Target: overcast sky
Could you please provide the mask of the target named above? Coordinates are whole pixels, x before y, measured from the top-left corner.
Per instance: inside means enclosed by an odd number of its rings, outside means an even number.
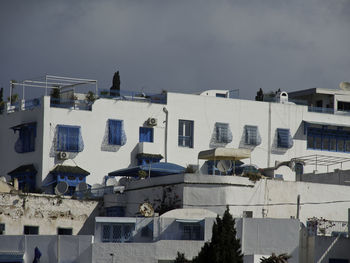
[[[211,0],[158,0],[138,1],[134,0],[64,1],[30,0],[25,1],[11,0],[0,0],[0,86],[4,87],[7,95],[10,79],[21,80],[36,78],[48,74],[95,79],[99,81],[99,88],[110,88],[114,71],[120,70],[122,89],[148,92],[166,90],[174,92],[186,92],[190,93],[208,89],[239,89],[241,98],[253,98],[260,87],[265,91],[281,89],[288,91],[317,87],[324,88],[337,88],[340,82],[350,80],[350,0],[250,0],[231,1]]]

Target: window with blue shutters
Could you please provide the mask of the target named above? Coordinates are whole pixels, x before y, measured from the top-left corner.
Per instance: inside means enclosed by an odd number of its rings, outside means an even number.
[[[341,126],[336,129],[330,129],[325,127],[321,128],[311,127],[307,127],[307,148],[310,149],[326,151],[350,152],[350,130],[343,130]]]
[[[184,147],[193,148],[193,134],[194,122],[189,120],[179,120],[178,139],[178,145],[182,147]]]
[[[249,145],[253,145],[255,146],[261,144],[261,138],[259,133],[258,128],[257,126],[247,125],[245,127],[245,144]]]
[[[57,132],[57,151],[74,152],[80,152],[82,151],[84,147],[80,129],[80,127],[78,126],[58,125]]]
[[[108,138],[108,143],[111,145],[124,145],[126,142],[126,138],[123,126],[123,120],[115,120],[109,119],[108,122],[108,127],[109,131]]]
[[[19,137],[15,145],[15,151],[18,153],[24,153],[31,152],[35,151],[35,147],[36,129],[36,123],[25,123],[27,124],[23,124],[10,128],[14,130],[14,132],[18,131],[19,133]]]
[[[279,128],[277,130],[277,147],[282,148],[291,148],[293,145],[293,140],[289,129],[285,129]]]
[[[154,129],[153,128],[145,127],[140,127],[139,132],[139,142],[153,142],[153,133]]]

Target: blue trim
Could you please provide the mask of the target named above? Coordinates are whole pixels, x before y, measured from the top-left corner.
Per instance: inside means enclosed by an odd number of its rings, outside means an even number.
[[[140,127],[139,130],[139,142],[149,142],[153,143],[154,137],[154,130],[153,128],[145,127]]]
[[[109,130],[108,137],[108,143],[111,145],[123,145],[122,142],[122,129],[123,121],[121,120],[115,120],[109,119],[108,122],[108,132]]]
[[[350,152],[350,131],[346,131],[342,129],[332,130],[333,129],[308,127],[307,130],[307,149],[316,150],[328,151],[335,152]]]
[[[80,126],[61,125],[57,125],[57,151],[76,152],[81,152],[83,149],[83,143],[81,134],[81,130]]]
[[[293,145],[293,141],[290,133],[290,129],[277,128],[277,147],[282,148],[291,148]]]

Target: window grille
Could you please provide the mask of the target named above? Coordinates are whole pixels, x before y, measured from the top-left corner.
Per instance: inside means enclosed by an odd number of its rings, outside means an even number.
[[[145,127],[140,127],[139,132],[139,142],[153,142],[154,138],[153,140],[153,133],[154,129],[153,128]]]
[[[293,140],[291,136],[290,131],[291,130],[287,129],[278,128],[277,131],[277,147],[282,148],[291,148],[293,145]]]
[[[113,234],[112,241],[115,242],[121,242],[122,238],[122,226],[120,225],[113,225]]]
[[[57,146],[57,151],[75,152],[79,152],[83,151],[84,146],[83,141],[81,134],[80,128],[81,127],[77,126],[58,125]]]
[[[257,126],[246,125],[245,128],[245,144],[250,145],[256,145],[254,146],[261,144],[261,138],[259,133],[258,128]]]
[[[124,125],[123,120],[115,120],[109,119],[108,122],[109,133],[108,136],[108,143],[111,145],[121,145],[119,146],[125,145],[126,141],[126,137],[124,129]]]
[[[221,123],[217,122],[216,124],[215,122],[216,138],[216,142],[219,143],[228,143],[232,141],[232,134],[230,137],[229,125],[226,123]]]
[[[133,232],[135,227],[134,224],[122,223],[115,224],[113,223],[111,224],[104,224],[102,227],[102,242],[115,242],[113,243],[122,242],[120,243],[126,242],[130,242],[132,239]]]
[[[203,238],[203,234],[200,232],[203,232],[203,229],[199,223],[185,223],[187,224],[182,224],[182,240],[202,240]]]
[[[182,147],[184,147],[193,148],[193,134],[194,122],[189,120],[179,120],[178,140],[178,145]]]
[[[108,242],[110,241],[111,229],[111,225],[103,225],[102,230],[102,241],[104,242]]]

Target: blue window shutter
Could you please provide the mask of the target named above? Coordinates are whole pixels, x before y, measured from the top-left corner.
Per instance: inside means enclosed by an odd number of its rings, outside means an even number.
[[[293,141],[291,136],[290,131],[291,130],[287,129],[278,128],[277,131],[277,146],[281,148],[291,148],[293,145]]]
[[[140,127],[139,132],[139,142],[153,142],[153,128],[144,127]]]
[[[60,151],[74,152],[78,152],[82,151],[84,147],[82,138],[80,128],[79,126],[58,125],[57,132],[57,150]]]
[[[109,136],[108,134],[109,141],[108,139],[109,144],[114,145],[123,145],[122,140],[122,127],[123,121],[121,120],[111,120],[110,118],[109,123]]]
[[[35,150],[35,146],[36,128],[36,123],[31,123],[27,124],[23,124],[20,128],[16,129],[19,131],[19,138],[16,143],[15,146],[15,151],[19,153],[23,153],[36,151]]]
[[[258,128],[257,126],[247,125],[245,127],[245,144],[250,145],[257,145],[261,144],[261,138],[259,133]]]

